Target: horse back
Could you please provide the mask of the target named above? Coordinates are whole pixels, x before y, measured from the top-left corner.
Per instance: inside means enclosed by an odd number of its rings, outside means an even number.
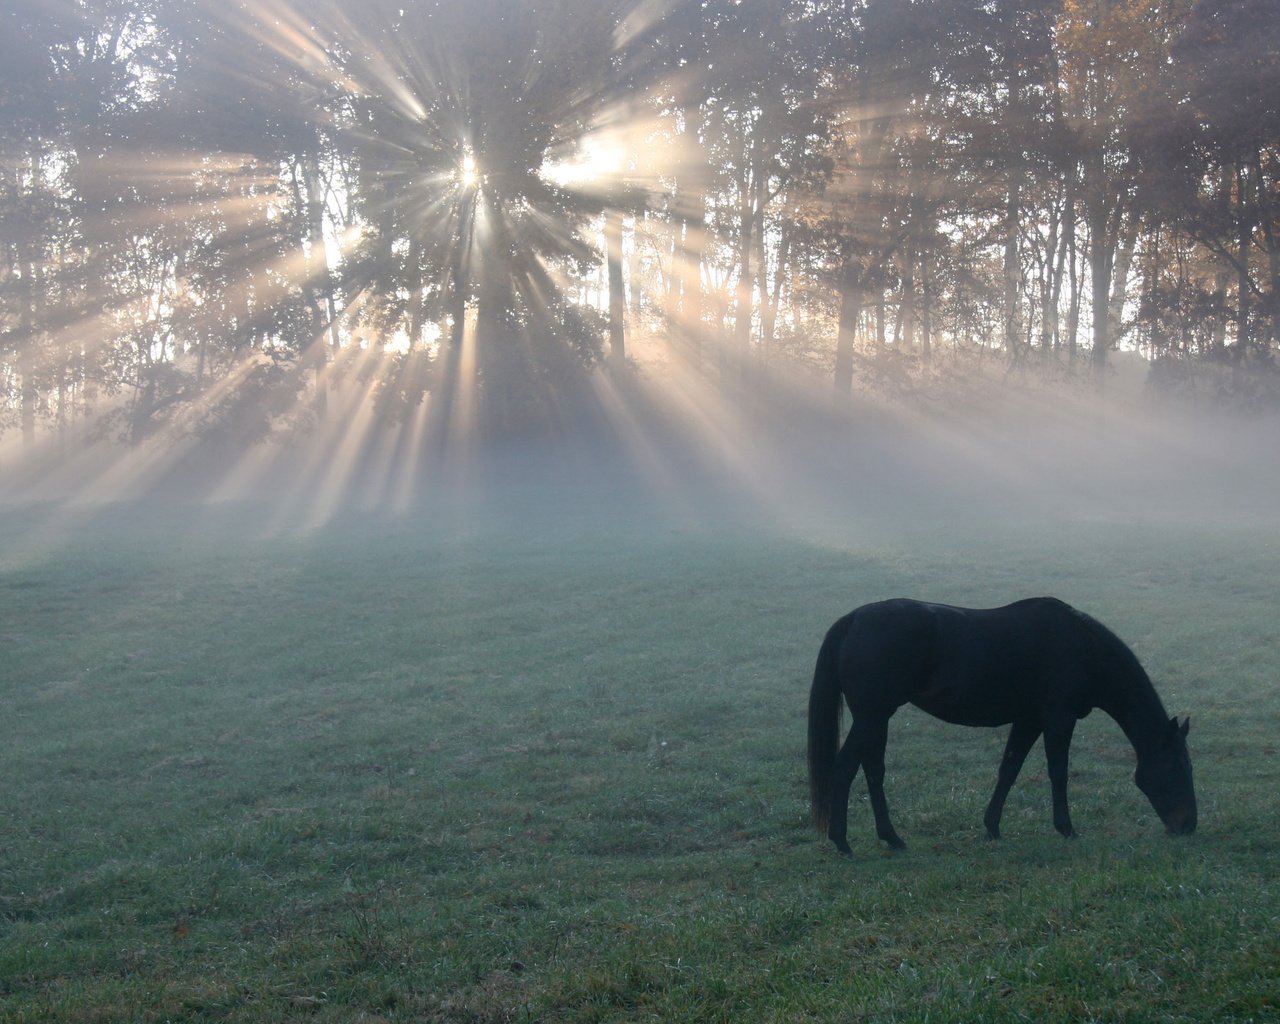
[[[981,726],[999,725],[1040,713],[1053,703],[1080,717],[1097,704],[1091,692],[1097,623],[1054,598],[1035,598],[994,609],[974,609],[900,599],[863,606],[849,616],[840,653],[840,673],[852,711],[889,714],[908,702],[941,719],[957,724]]]

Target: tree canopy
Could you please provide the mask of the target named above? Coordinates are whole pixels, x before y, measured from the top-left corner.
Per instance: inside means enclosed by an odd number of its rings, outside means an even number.
[[[354,380],[393,421],[430,409],[439,432],[451,430],[464,406],[487,427],[519,430],[591,374],[623,372],[644,344],[719,381],[785,364],[807,367],[847,393],[977,360],[1100,377],[1117,348],[1149,359],[1153,384],[1250,404],[1280,400],[1280,8],[1267,0],[704,0],[397,0],[74,0],[60,5],[13,0],[0,13],[0,423],[30,442],[74,428],[135,443],[165,430],[244,442],[334,416],[328,397]]]

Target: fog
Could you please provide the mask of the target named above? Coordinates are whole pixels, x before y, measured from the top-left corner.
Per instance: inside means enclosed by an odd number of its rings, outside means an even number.
[[[295,537],[335,524],[408,523],[447,537],[450,530],[486,527],[519,532],[636,525],[713,530],[744,525],[836,545],[895,542],[923,529],[934,535],[1047,530],[1064,521],[1117,525],[1184,521],[1208,528],[1275,524],[1280,485],[1276,415],[1218,411],[1157,401],[1141,386],[1140,365],[1128,378],[1118,373],[1101,389],[1092,381],[1011,380],[996,372],[960,390],[942,387],[908,396],[864,392],[838,397],[824,380],[772,368],[767,382],[727,385],[717,374],[638,369],[622,377],[597,372],[591,391],[561,410],[557,427],[501,437],[453,436],[446,444],[431,436],[426,413],[407,423],[386,423],[336,398],[329,419],[300,432],[233,449],[161,435],[140,446],[48,442],[33,454],[5,438],[3,509],[38,511],[4,555],[10,566],[69,541],[104,511],[125,508],[140,521],[150,513],[198,533],[202,511],[248,508],[251,529],[264,537]]]

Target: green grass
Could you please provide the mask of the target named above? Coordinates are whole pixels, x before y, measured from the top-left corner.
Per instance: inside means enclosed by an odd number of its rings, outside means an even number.
[[[642,509],[606,517],[519,501],[502,514],[388,521],[355,515],[301,539],[259,537],[254,509],[167,510],[157,523],[111,508],[59,537],[47,508],[8,509],[0,519],[0,677],[0,1021],[641,1021],[1277,1020],[1280,1016],[1280,791],[1276,532],[1243,524],[1003,520],[982,528],[903,523],[868,537],[776,532],[742,520],[717,528],[679,524]],[[1082,838],[1066,843],[1053,832],[1039,746],[1007,805],[1003,842],[985,842],[980,822],[1004,732],[950,728],[907,709],[890,726],[888,796],[909,850],[889,857],[876,839],[860,781],[850,817],[855,858],[843,861],[807,825],[803,719],[813,658],[827,624],[858,603],[897,594],[986,605],[1051,592],[1096,614],[1136,648],[1173,713],[1189,715],[1202,823],[1195,837],[1170,841],[1132,783],[1132,755],[1116,725],[1099,713],[1081,723],[1073,750],[1072,813]],[[44,531],[61,541],[28,558],[25,542]]]

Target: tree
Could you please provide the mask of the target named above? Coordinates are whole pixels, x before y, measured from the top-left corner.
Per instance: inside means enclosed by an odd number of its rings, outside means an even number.
[[[812,99],[819,89],[820,67],[806,60],[812,42],[802,20],[802,7],[790,0],[775,0],[746,7],[726,5],[716,35],[715,76],[709,120],[716,164],[726,168],[717,206],[723,213],[721,233],[729,243],[732,257],[733,336],[728,351],[737,360],[749,353],[757,290],[762,304],[768,301],[767,251],[765,247],[765,220],[769,207],[784,190],[805,178],[818,163],[825,139],[827,112]]]
[[[1187,229],[1233,271],[1236,279],[1236,336],[1241,352],[1280,344],[1280,10],[1263,0],[1198,0],[1175,50],[1177,67],[1193,110],[1191,124],[1181,126],[1193,141],[1177,150],[1184,173],[1181,182]],[[1261,314],[1254,324],[1253,309]]]
[[[7,243],[5,281],[0,297],[12,299],[0,313],[15,324],[6,330],[18,369],[20,418],[25,442],[34,442],[37,417],[45,415],[64,428],[91,380],[110,392],[132,384],[117,352],[87,338],[138,296],[116,294],[108,248],[98,245],[97,230],[105,217],[99,181],[113,141],[150,101],[142,69],[154,60],[149,3],[103,2],[77,3],[49,10],[46,5],[22,2],[6,7],[0,50],[0,136],[5,140],[3,194],[0,211]]]
[[[568,151],[590,120],[608,75],[613,16],[607,5],[589,7],[563,0],[511,4],[498,0],[483,0],[465,5],[377,6],[360,20],[372,23],[368,50],[352,50],[346,71],[355,84],[358,210],[372,228],[355,288],[396,288],[414,345],[425,322],[447,311],[446,368],[438,383],[448,395],[457,384],[467,307],[475,307],[477,364],[490,415],[496,420],[521,417],[543,384],[564,375],[573,363],[593,363],[599,352],[598,325],[567,301],[556,275],[581,275],[597,258],[582,229],[595,204],[548,178],[546,164]]]
[[[1141,150],[1134,137],[1160,111],[1168,111],[1168,55],[1189,6],[1182,0],[1067,0],[1058,33],[1063,71],[1069,84],[1066,114],[1072,125],[1081,168],[1080,191],[1088,236],[1093,338],[1092,363],[1100,372],[1117,337],[1117,309],[1126,298],[1119,284],[1126,280],[1140,225],[1136,191],[1141,169]]]

